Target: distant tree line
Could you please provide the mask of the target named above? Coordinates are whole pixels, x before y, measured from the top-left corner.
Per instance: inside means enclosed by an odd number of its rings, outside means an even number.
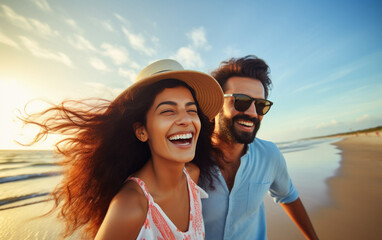
[[[366,129],[362,129],[353,131],[346,132],[333,134],[329,135],[314,137],[308,139],[315,139],[320,138],[331,137],[343,135],[349,135],[365,133],[375,132],[380,131],[382,130],[382,126],[379,126],[375,127]]]

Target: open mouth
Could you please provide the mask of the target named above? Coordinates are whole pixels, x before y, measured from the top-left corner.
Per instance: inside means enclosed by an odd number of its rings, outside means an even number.
[[[172,135],[167,139],[173,143],[179,145],[187,145],[192,143],[193,134],[191,133],[187,133],[183,134],[178,134]]]
[[[241,125],[246,127],[250,127],[254,126],[254,123],[252,121],[238,120],[237,123]]]

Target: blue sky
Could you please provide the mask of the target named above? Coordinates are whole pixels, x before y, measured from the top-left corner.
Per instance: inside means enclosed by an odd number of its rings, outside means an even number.
[[[0,148],[16,148],[13,139],[20,139],[22,131],[26,136],[36,130],[22,129],[15,116],[15,109],[22,108],[30,99],[41,98],[57,103],[65,99],[93,97],[113,98],[132,83],[140,70],[153,61],[163,58],[175,58],[186,68],[207,72],[214,70],[222,60],[253,54],[265,60],[270,67],[273,86],[269,99],[275,104],[263,120],[259,137],[277,142],[360,129],[382,125],[382,25],[382,3],[378,1],[177,1],[100,1],[0,0]],[[36,111],[44,107],[34,102],[28,111]],[[42,146],[49,146],[53,140],[48,140]]]

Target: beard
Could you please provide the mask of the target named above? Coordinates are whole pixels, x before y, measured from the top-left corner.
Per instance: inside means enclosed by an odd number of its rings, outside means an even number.
[[[244,144],[248,144],[254,141],[255,138],[260,126],[260,120],[257,118],[251,118],[247,115],[241,114],[237,115],[232,118],[226,118],[222,112],[221,111],[218,118],[220,126],[221,132],[219,135],[223,136],[227,140],[230,142],[234,142]],[[234,123],[239,119],[250,121],[254,123],[255,125],[255,129],[251,132],[244,132],[237,130],[234,127]]]

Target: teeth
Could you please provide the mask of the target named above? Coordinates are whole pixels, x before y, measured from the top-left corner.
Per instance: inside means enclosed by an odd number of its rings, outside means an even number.
[[[238,121],[239,124],[244,125],[250,127],[251,127],[255,124],[253,122],[243,121]]]
[[[168,139],[172,141],[182,139],[188,139],[192,138],[192,133],[189,133],[185,134],[180,134],[171,136],[171,137]]]

